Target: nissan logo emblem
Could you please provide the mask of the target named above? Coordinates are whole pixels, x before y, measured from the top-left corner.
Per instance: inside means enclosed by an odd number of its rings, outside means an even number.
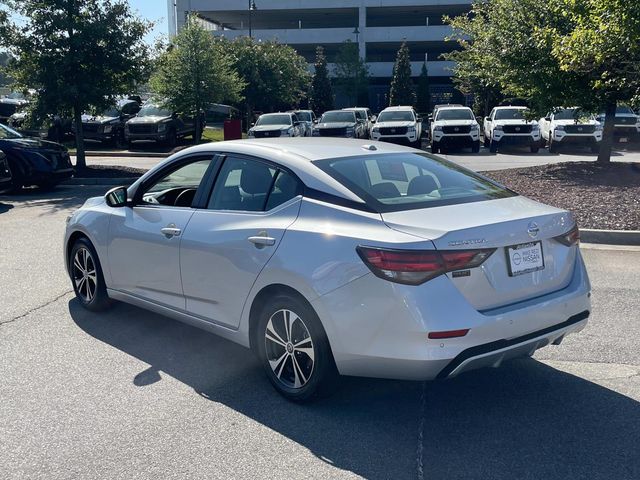
[[[457,128],[456,126],[454,129],[455,132],[458,132],[459,130],[458,126]]]
[[[391,129],[391,133],[396,133],[396,130],[395,129]]]
[[[536,222],[529,222],[527,231],[530,237],[534,238],[538,235],[539,231],[539,228]]]
[[[516,131],[520,131],[520,127],[516,127],[515,130]]]

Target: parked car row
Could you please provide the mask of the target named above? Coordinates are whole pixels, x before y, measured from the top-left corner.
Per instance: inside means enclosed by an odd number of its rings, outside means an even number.
[[[419,144],[422,133],[422,118],[409,106],[399,106],[384,109],[377,118],[368,108],[360,107],[353,107],[327,111],[318,120],[312,110],[298,110],[289,112],[271,113],[262,114],[248,131],[249,138],[313,136],[322,137],[335,137],[378,140],[415,145]]]

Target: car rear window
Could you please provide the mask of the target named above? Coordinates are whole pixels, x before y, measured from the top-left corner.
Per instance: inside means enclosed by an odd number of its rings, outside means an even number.
[[[314,164],[334,178],[366,202],[371,209],[381,213],[456,204],[467,203],[513,196],[518,194],[482,176],[468,170],[454,163],[425,154],[403,153],[372,155],[315,161]]]

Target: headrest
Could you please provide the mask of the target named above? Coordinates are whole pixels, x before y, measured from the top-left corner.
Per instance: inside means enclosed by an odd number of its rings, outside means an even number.
[[[256,163],[247,163],[241,172],[240,185],[244,192],[250,194],[264,194],[268,191],[272,181],[272,175],[268,167],[264,165]]]
[[[409,183],[407,191],[407,195],[409,196],[413,195],[428,194],[437,189],[438,187],[435,181],[432,176],[428,175],[422,175],[413,178]]]

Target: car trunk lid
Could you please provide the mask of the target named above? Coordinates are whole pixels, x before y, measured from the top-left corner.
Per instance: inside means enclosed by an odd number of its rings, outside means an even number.
[[[431,240],[438,250],[459,250],[496,248],[495,252],[479,267],[447,273],[448,277],[474,307],[479,310],[487,310],[546,294],[564,288],[570,281],[577,253],[576,247],[567,247],[553,238],[568,232],[574,226],[574,220],[569,212],[544,205],[521,196],[453,205],[386,213],[382,214],[383,219],[390,228]],[[533,243],[536,249],[539,241],[544,267],[539,270],[512,275],[511,269],[518,270],[512,258],[517,251],[508,248]]]

